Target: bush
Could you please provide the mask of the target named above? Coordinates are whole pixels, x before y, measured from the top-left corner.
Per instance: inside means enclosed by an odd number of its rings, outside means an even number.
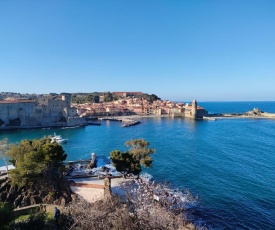
[[[15,223],[11,224],[11,226],[9,226],[13,229],[20,230],[30,230],[28,229],[36,230],[40,230],[44,228],[45,227],[46,219],[46,213],[40,212],[39,213],[33,214],[32,214],[25,220]]]
[[[4,202],[0,202],[0,229],[5,229],[6,226],[14,219],[13,212],[13,207],[8,204],[9,203]]]
[[[197,199],[188,193],[184,194],[179,191],[172,190],[174,194],[169,193],[170,189],[167,185],[146,182],[141,180],[131,181],[130,180],[120,185],[119,189],[124,195],[122,198],[118,196],[114,196],[110,199],[105,199],[91,204],[82,199],[75,199],[68,208],[68,212],[71,213],[71,221],[70,226],[74,229],[88,230],[91,229],[125,229],[129,230],[144,229],[163,229],[167,230],[182,229],[196,230],[196,227],[190,223],[187,218],[188,213],[185,209],[189,203]],[[182,199],[183,195],[186,199]]]

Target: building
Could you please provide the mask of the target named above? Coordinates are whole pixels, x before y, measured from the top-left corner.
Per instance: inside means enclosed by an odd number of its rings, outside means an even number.
[[[36,103],[35,101],[22,100],[11,100],[7,101],[0,101],[0,127],[5,127],[6,125],[11,126],[24,126],[29,124],[33,124],[37,123],[36,116],[35,118],[34,114]]]
[[[60,99],[54,99],[47,96],[42,96],[35,100],[30,101],[24,100],[0,101],[0,127],[20,127],[59,126],[70,126],[85,125],[85,119],[78,116],[77,109],[71,106],[71,94],[62,94]]]
[[[208,111],[207,111],[203,108],[199,106],[197,106],[197,101],[195,100],[193,100],[191,105],[190,106],[187,102],[183,109],[184,117],[190,118],[193,119],[199,119],[205,117],[203,116],[208,116]]]

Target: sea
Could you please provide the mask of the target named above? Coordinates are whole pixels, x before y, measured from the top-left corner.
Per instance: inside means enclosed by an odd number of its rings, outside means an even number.
[[[121,122],[103,121],[101,126],[90,126],[75,128],[10,131],[0,132],[0,139],[8,137],[9,143],[18,143],[24,139],[33,139],[56,134],[68,139],[68,143],[62,145],[68,156],[67,160],[87,159],[91,157],[91,153],[95,153],[99,157],[109,157],[110,152],[117,149],[122,151],[126,150],[125,141],[138,138],[143,138],[150,142],[150,146],[157,150],[153,157],[153,164],[151,169],[143,169],[143,173],[150,176],[153,180],[159,183],[167,183],[172,189],[190,192],[193,196],[197,197],[197,201],[188,207],[189,218],[196,224],[212,229],[275,229],[275,120],[270,119],[248,118],[231,118],[225,119],[193,121],[189,119],[166,117],[156,117],[154,118],[140,118],[141,124],[130,127],[121,128]],[[258,108],[262,111],[275,113],[275,102],[252,102],[201,102],[197,103],[211,113],[241,113]],[[0,160],[0,166],[5,164]]]

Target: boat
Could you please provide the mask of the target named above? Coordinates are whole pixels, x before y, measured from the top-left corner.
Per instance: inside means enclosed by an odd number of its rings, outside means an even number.
[[[55,143],[54,142],[61,144],[61,143],[65,143],[69,140],[67,139],[63,139],[61,135],[56,135],[56,134],[55,132],[53,137],[51,137],[51,143]]]

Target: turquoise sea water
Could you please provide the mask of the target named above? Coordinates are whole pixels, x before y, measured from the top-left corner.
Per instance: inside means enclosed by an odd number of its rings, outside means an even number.
[[[17,143],[24,139],[40,138],[45,135],[60,134],[65,138],[69,139],[69,143],[62,145],[68,155],[68,160],[88,158],[93,151],[99,156],[108,156],[113,149],[125,149],[123,144],[127,140],[135,138],[146,138],[156,150],[152,169],[144,170],[153,176],[156,181],[170,183],[173,188],[188,189],[194,195],[199,196],[199,203],[190,209],[194,220],[214,229],[275,229],[275,124],[275,120],[259,119],[220,119],[216,121],[192,121],[188,119],[176,118],[148,118],[141,120],[141,125],[121,129],[121,122],[103,122],[101,126],[89,126],[82,128],[66,129],[32,130],[5,132],[0,132],[0,139],[7,137],[11,143]],[[213,113],[240,113],[257,107],[262,110],[275,113],[275,102],[206,102],[197,103]]]

